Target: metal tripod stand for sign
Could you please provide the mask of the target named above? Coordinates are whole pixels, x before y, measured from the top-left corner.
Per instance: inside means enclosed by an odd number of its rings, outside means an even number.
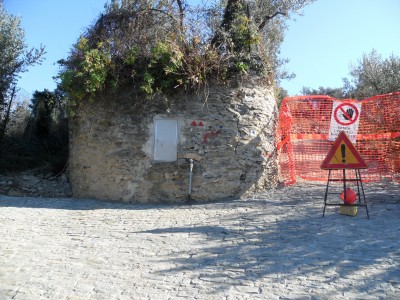
[[[346,169],[343,169],[343,179],[336,178],[332,179],[331,176],[331,171],[329,168],[328,178],[325,195],[324,200],[323,218],[325,214],[326,206],[337,206],[348,205],[350,204],[334,203],[327,203],[328,194],[342,194],[340,193],[328,193],[330,182],[343,182],[344,196],[344,203],[346,203],[346,195],[347,197],[346,188],[346,182],[357,182],[357,188],[358,204],[351,204],[351,206],[365,207],[368,219],[369,219],[369,215],[367,203],[363,187],[361,176],[360,169],[353,169],[355,172],[355,178],[346,178]]]

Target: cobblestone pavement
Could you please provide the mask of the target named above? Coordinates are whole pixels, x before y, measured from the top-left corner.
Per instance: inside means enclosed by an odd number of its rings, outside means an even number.
[[[0,248],[0,299],[387,299],[400,299],[400,186],[396,184],[364,184],[369,207],[370,221],[366,217],[366,211],[361,206],[356,217],[340,215],[337,207],[327,207],[326,216],[322,219],[324,184],[302,184],[266,192],[251,199],[192,205],[145,205],[119,204],[94,200],[56,199],[0,196],[1,243]]]

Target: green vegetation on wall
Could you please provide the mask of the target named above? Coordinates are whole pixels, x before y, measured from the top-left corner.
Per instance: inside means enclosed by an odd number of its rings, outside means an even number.
[[[211,79],[226,82],[237,75],[252,74],[271,77],[277,74],[277,70],[281,62],[277,58],[278,49],[283,37],[284,25],[289,13],[297,12],[313,0],[303,0],[279,1],[271,0],[260,3],[241,0],[213,1],[197,6],[190,5],[186,0],[171,1],[167,0],[156,1],[148,0],[115,0],[106,6],[105,10],[96,21],[78,40],[67,59],[59,62],[62,67],[59,75],[60,87],[66,94],[72,105],[84,100],[94,100],[99,92],[115,91],[124,86],[130,86],[149,98],[158,93],[171,93],[177,89],[188,90],[195,90],[204,85]]]

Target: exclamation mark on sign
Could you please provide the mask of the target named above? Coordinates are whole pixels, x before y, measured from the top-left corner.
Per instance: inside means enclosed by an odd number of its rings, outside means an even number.
[[[346,161],[346,148],[345,144],[341,144],[341,149],[342,159],[342,163],[345,163]]]

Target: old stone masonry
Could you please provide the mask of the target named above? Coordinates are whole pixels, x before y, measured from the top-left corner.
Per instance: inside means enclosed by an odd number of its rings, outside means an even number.
[[[140,110],[138,106],[142,100],[129,88],[110,100],[106,95],[94,103],[87,103],[80,106],[79,114],[71,120],[70,142],[69,177],[74,197],[141,203],[184,203],[187,198],[189,184],[191,188],[191,197],[199,201],[213,201],[221,199],[247,197],[253,194],[270,188],[276,185],[278,172],[275,148],[275,126],[277,110],[273,89],[261,79],[254,78],[245,82],[231,86],[212,84],[202,93],[182,93],[170,99],[165,95],[159,95],[152,100],[143,103]],[[189,166],[188,159],[194,159],[194,167]],[[190,168],[192,176],[190,181],[188,176]]]
[[[340,215],[337,207],[329,207],[322,219],[324,185],[302,183],[293,186],[269,191],[247,199],[190,205],[130,204],[61,198],[43,198],[0,196],[1,241],[0,246],[0,299],[303,299],[398,299],[400,292],[400,186],[392,183],[364,185],[369,203],[370,221],[362,208],[356,217]]]

